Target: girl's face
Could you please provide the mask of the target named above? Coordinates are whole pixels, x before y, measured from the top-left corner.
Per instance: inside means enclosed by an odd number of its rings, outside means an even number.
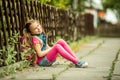
[[[29,28],[30,28],[31,34],[39,34],[43,32],[42,27],[38,22],[35,22],[31,24]]]

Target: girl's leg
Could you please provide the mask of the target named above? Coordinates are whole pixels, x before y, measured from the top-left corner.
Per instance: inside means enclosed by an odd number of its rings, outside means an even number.
[[[57,41],[56,44],[60,44],[69,54],[76,58],[77,58],[73,51],[71,49],[69,45],[62,39],[61,39]]]
[[[59,44],[55,44],[49,52],[47,53],[46,58],[51,62],[55,60],[58,54],[58,53],[64,58],[74,63],[74,64],[78,63],[79,60],[76,58],[72,56]]]

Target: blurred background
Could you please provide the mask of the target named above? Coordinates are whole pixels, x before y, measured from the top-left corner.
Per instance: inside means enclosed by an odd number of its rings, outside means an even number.
[[[96,31],[98,35],[103,36],[109,37],[107,36],[116,37],[120,37],[120,4],[119,6],[120,2],[119,0],[37,0],[40,1],[42,3],[50,4],[51,5],[61,8],[65,9],[69,9],[77,12],[89,13],[93,15],[94,17],[94,22],[93,20],[94,28],[98,31]]]

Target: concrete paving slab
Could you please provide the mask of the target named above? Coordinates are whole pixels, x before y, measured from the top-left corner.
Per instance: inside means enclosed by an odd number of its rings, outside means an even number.
[[[57,76],[57,80],[96,80],[94,79],[101,80],[106,80],[106,76],[108,75],[105,75],[109,72],[106,71],[106,68],[101,67],[103,68],[100,67],[98,68],[84,68],[86,69],[82,68],[84,69],[80,68],[71,68],[62,74],[58,77]]]
[[[76,52],[76,54],[79,58],[87,56],[88,54],[96,48],[98,48],[96,47],[103,43],[103,39],[97,39],[93,41],[89,41],[91,42],[85,44],[81,46],[78,52]]]
[[[56,67],[51,67],[53,66],[49,67],[40,67],[29,69],[23,70],[25,71],[17,72],[16,75],[7,77],[3,79],[10,79],[14,78],[15,79],[24,79],[22,80],[27,79],[34,79],[47,80],[52,80],[54,74],[58,74],[60,71],[64,70],[64,66],[66,65],[60,65]]]

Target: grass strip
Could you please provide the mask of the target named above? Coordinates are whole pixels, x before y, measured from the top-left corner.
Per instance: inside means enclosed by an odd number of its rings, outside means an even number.
[[[112,78],[115,67],[115,65],[118,59],[118,57],[120,53],[120,48],[116,54],[116,56],[114,60],[112,61],[112,65],[110,70],[109,75],[107,79],[107,80],[111,80],[111,78]]]

